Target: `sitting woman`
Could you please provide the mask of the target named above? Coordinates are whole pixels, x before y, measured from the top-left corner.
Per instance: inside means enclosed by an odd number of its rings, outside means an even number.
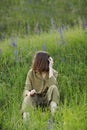
[[[49,107],[52,114],[53,116],[57,108],[59,101],[59,93],[57,85],[57,80],[56,80],[58,73],[57,71],[52,68],[53,64],[53,60],[47,52],[43,51],[40,51],[35,54],[32,64],[32,67],[28,72],[25,84],[24,93],[24,100],[22,104],[23,119],[26,119],[27,117],[30,113],[30,108],[34,108],[40,106],[44,107],[45,106]]]

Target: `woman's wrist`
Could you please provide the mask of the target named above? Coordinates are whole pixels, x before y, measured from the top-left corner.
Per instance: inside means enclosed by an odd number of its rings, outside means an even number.
[[[30,96],[32,96],[37,93],[35,89],[34,89],[30,91]]]
[[[51,68],[49,68],[49,77],[50,79],[53,75],[53,69]]]

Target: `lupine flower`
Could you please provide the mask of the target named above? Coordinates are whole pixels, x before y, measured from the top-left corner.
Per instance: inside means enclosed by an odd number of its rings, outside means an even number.
[[[12,46],[16,47],[18,42],[18,37],[15,42],[13,37],[11,37],[11,42]]]
[[[34,32],[37,34],[39,34],[38,22],[37,22],[34,27]]]
[[[82,24],[82,28],[85,29],[87,28],[87,22]]]
[[[53,29],[57,28],[55,26],[55,22],[52,16],[51,21],[51,28]]]
[[[42,50],[45,51],[46,51],[46,44],[45,42],[42,46]]]
[[[18,50],[14,50],[14,56],[18,56]]]
[[[58,28],[58,32],[60,36],[60,38],[59,42],[56,43],[63,44],[61,43],[66,43],[66,41],[65,41],[63,36],[63,32],[64,30],[65,32],[66,28],[63,24],[62,26]]]
[[[58,30],[60,37],[60,39],[58,43],[61,44],[62,44],[63,40],[63,34],[61,26],[60,28],[59,26]]]
[[[29,0],[29,2],[32,2],[32,0]]]
[[[14,57],[16,62],[20,62],[20,56],[18,50],[16,50],[18,49],[14,50]]]
[[[62,62],[65,62],[65,58],[63,56],[61,59]]]
[[[59,26],[58,31],[60,35],[60,39],[63,39],[63,31],[61,26],[60,28]]]

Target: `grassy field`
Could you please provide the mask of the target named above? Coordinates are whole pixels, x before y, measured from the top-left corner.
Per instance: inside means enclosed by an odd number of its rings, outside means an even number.
[[[23,124],[21,114],[21,106],[23,98],[22,95],[24,87],[26,76],[29,68],[30,68],[32,61],[33,56],[36,51],[41,50],[47,51],[50,53],[54,60],[54,68],[58,71],[59,75],[57,81],[58,79],[58,86],[60,94],[60,104],[58,109],[55,115],[54,120],[53,126],[52,130],[87,130],[87,31],[86,29],[84,30],[81,28],[65,29],[61,28],[57,31],[51,31],[47,33],[43,33],[39,35],[30,35],[26,37],[13,37],[3,40],[5,41],[0,41],[0,130],[47,130],[48,122],[48,121],[50,117],[50,113],[49,111],[41,112],[41,110],[36,110],[31,112],[31,118],[28,125],[26,126]]]
[[[49,0],[13,0],[15,1],[8,0],[4,0],[0,2],[0,40],[1,40],[11,35],[20,35],[18,36],[28,35],[32,33],[40,34],[41,32],[50,30],[50,28],[53,29],[59,28],[61,26],[71,26],[71,27],[77,24],[81,24],[83,28],[86,28],[87,26],[87,16],[86,11],[87,13],[87,6],[86,8],[87,2],[87,0],[78,0],[80,1],[72,0],[61,0],[63,1],[58,0],[52,1],[54,0],[47,1]]]

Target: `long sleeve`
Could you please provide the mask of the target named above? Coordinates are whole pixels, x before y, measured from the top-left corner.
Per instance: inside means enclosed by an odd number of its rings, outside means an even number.
[[[53,84],[57,85],[57,80],[58,72],[56,70],[52,69],[53,73],[52,71],[53,75],[49,78],[49,85],[53,85]]]
[[[25,97],[26,96],[28,92],[32,90],[32,78],[31,71],[29,71],[27,75],[26,82],[25,81],[25,86],[23,96]]]

